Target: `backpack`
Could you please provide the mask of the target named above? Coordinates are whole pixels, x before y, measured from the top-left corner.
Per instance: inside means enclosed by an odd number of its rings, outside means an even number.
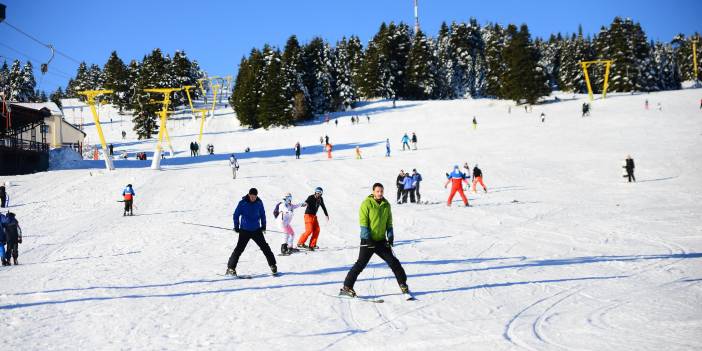
[[[280,210],[279,206],[283,203],[282,202],[278,202],[275,207],[273,211],[274,218],[277,218],[280,214]]]

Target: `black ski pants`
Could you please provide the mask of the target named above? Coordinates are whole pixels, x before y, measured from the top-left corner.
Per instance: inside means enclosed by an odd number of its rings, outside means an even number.
[[[632,169],[626,169],[627,172],[628,182],[632,182],[632,178],[635,183],[636,180],[634,174],[634,170]]]
[[[402,196],[404,191],[403,188],[399,187],[397,189],[397,203],[400,203]]]
[[[269,266],[276,264],[276,260],[274,255],[261,230],[251,231],[240,229],[239,234],[238,241],[236,246],[228,261],[228,268],[235,269],[238,263],[239,258],[244,251],[249,241],[253,240],[261,250],[265,256]]]
[[[9,261],[11,256],[15,261],[17,261],[18,257],[18,241],[14,240],[8,240],[6,248],[7,247],[4,259]]]
[[[394,255],[390,246],[386,241],[372,242],[367,246],[361,246],[359,252],[359,257],[347,275],[343,285],[352,289],[358,277],[367,265],[373,254],[377,254],[382,259],[386,262],[393,272],[397,280],[398,284],[402,285],[406,284],[407,278],[406,274],[398,259]]]
[[[124,206],[124,211],[125,215],[127,213],[133,214],[133,208],[132,210],[133,204],[133,200],[124,200],[125,208]]]
[[[5,208],[6,206],[6,196],[0,196],[0,208]]]
[[[416,199],[417,202],[421,202],[421,198],[420,191],[419,182],[417,182],[417,184],[415,188],[414,187],[414,192]]]

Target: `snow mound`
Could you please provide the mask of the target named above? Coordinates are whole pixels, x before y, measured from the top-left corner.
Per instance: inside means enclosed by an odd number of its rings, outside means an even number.
[[[65,147],[50,150],[49,155],[49,170],[75,169],[83,160],[81,156],[78,152],[73,149]]]

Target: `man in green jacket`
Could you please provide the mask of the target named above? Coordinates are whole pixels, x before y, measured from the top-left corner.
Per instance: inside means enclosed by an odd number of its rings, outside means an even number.
[[[353,289],[354,284],[360,274],[366,266],[372,256],[376,254],[388,264],[395,276],[403,294],[410,294],[406,282],[407,276],[399,261],[394,255],[391,248],[393,244],[394,237],[390,204],[383,196],[384,190],[383,185],[376,182],[373,186],[373,193],[362,202],[359,213],[361,235],[361,244],[358,259],[346,276],[340,295],[355,297],[356,293]]]

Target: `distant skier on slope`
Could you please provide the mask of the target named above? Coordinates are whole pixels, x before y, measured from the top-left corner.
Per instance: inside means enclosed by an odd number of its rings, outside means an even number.
[[[295,234],[291,224],[295,209],[302,207],[306,207],[307,203],[293,204],[292,201],[292,196],[289,192],[283,199],[283,201],[277,205],[279,212],[281,229],[284,234],[283,244],[281,246],[281,254],[285,255],[289,255],[296,251],[300,251],[294,247],[294,238]],[[276,214],[274,210],[274,215]]]
[[[447,201],[447,206],[451,206],[451,203],[455,194],[458,192],[463,201],[465,206],[469,206],[468,200],[463,190],[463,183],[468,184],[463,173],[460,170],[459,166],[455,164],[453,171],[448,175],[448,179],[449,178],[444,186],[446,188],[450,182],[452,184],[451,191]]]
[[[417,150],[417,142],[418,140],[416,135],[415,132],[412,132],[411,142],[412,144],[412,148],[413,150]]]
[[[227,270],[225,275],[237,276],[236,268],[240,257],[244,251],[249,241],[253,240],[262,251],[273,274],[277,275],[277,268],[275,256],[272,252],[270,247],[266,241],[264,236],[266,229],[266,219],[264,205],[260,198],[258,198],[258,192],[256,188],[251,188],[247,195],[243,196],[236,208],[233,215],[234,227],[234,231],[239,234],[237,244],[228,261]]]
[[[627,155],[626,159],[625,160],[625,165],[624,167],[626,171],[626,173],[625,177],[629,178],[628,179],[628,182],[632,182],[632,179],[635,183],[636,182],[635,175],[634,177],[634,172],[635,166],[634,161],[631,155]]]
[[[356,297],[356,293],[353,288],[358,277],[367,265],[374,253],[386,262],[393,272],[403,294],[409,295],[410,291],[407,285],[407,276],[400,262],[393,253],[392,248],[394,241],[394,237],[391,208],[390,204],[383,196],[384,189],[381,183],[375,183],[371,194],[362,202],[359,212],[361,246],[360,246],[358,259],[348,273],[339,294],[340,296]]]
[[[386,143],[385,148],[386,146],[386,152],[385,157],[390,157],[391,152],[389,138],[386,138]]]
[[[294,149],[295,153],[296,159],[300,159],[301,150],[301,146],[299,142],[296,142]]]
[[[327,221],[329,221],[329,216],[322,197],[323,193],[323,189],[321,187],[317,187],[313,195],[311,195],[305,200],[306,206],[304,220],[306,229],[298,241],[297,246],[299,248],[306,248],[313,252],[317,247],[317,243],[320,232],[321,231],[317,217],[318,209],[321,207],[326,217]],[[306,241],[311,234],[310,246],[306,246]]]
[[[356,146],[355,149],[356,159],[362,159],[361,151],[360,146]]]
[[[327,153],[327,157],[328,159],[332,159],[332,152],[333,148],[332,144],[327,143],[325,146],[325,149]]]
[[[413,169],[412,176],[414,184],[414,192],[416,199],[417,203],[421,203],[420,184],[420,183],[423,179],[420,173],[418,173],[416,169]]]
[[[400,170],[400,172],[396,180],[397,194],[397,198],[396,202],[397,204],[401,204],[401,198],[404,192],[404,182],[405,174],[404,170]]]
[[[133,216],[133,201],[135,194],[135,192],[131,184],[128,184],[123,191],[122,196],[123,196],[124,204],[124,211],[123,216],[127,216],[128,213],[131,216]]]
[[[235,155],[235,154],[232,153],[230,156],[229,160],[230,166],[232,170],[233,179],[236,179],[238,168],[239,170],[239,166],[238,161]]]
[[[410,149],[409,140],[410,142],[409,136],[405,133],[401,140],[402,144],[402,148],[404,152],[405,148],[406,146],[408,150]]]
[[[7,207],[8,199],[6,188],[4,185],[0,185],[0,208],[3,208]]]
[[[476,130],[477,128],[478,123],[476,117],[474,116],[472,121],[473,129]]]

